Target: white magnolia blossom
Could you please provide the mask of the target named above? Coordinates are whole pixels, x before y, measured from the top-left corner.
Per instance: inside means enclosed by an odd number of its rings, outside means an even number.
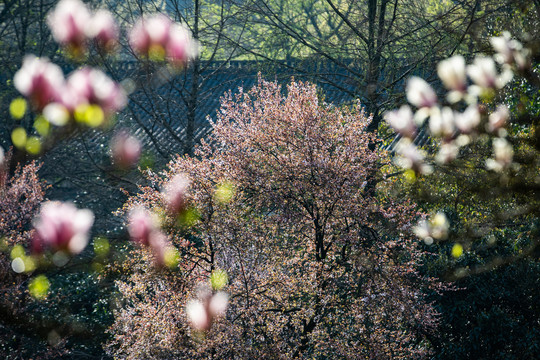
[[[494,60],[490,57],[476,57],[473,64],[467,66],[467,73],[468,75],[474,83],[484,89],[499,89],[503,87],[512,79],[513,75],[512,71],[508,68],[504,68],[502,73],[499,75],[496,68]]]
[[[428,220],[430,221],[420,220],[417,226],[413,227],[413,232],[427,244],[430,245],[433,243],[433,239],[442,240],[448,238],[449,226],[449,222],[445,214],[441,212],[438,212]]]
[[[467,85],[466,71],[465,64],[465,60],[463,56],[457,55],[440,62],[437,67],[437,72],[439,77],[447,89],[462,92],[466,91]]]
[[[481,121],[481,117],[477,105],[469,105],[463,113],[455,112],[454,115],[454,119],[455,125],[461,132],[466,134],[471,132],[477,128]]]
[[[436,136],[446,137],[450,137],[454,134],[455,130],[454,119],[454,113],[451,108],[447,107],[443,107],[442,110],[439,108],[433,108],[431,114],[429,124],[430,133]]]
[[[497,171],[501,171],[506,168],[512,163],[513,155],[513,149],[510,143],[506,139],[502,138],[495,138],[493,141],[493,151],[495,159],[486,159],[486,167],[491,170]]]
[[[385,113],[384,117],[388,124],[398,133],[404,136],[413,137],[417,129],[410,106],[404,105],[398,110],[396,110]]]
[[[499,105],[493,113],[489,115],[489,121],[486,127],[489,132],[494,132],[500,129],[505,126],[507,121],[510,116],[509,109],[503,105]]]
[[[429,108],[437,104],[437,97],[435,92],[429,84],[424,80],[418,77],[411,77],[407,83],[406,92],[407,98],[409,102],[419,108],[425,107]]]
[[[443,164],[448,163],[456,159],[457,155],[458,155],[459,149],[455,142],[450,142],[442,145],[441,146],[439,151],[436,156],[435,160],[439,163]]]
[[[500,37],[492,37],[490,40],[492,46],[497,53],[495,57],[498,63],[511,65],[515,64],[518,68],[523,69],[527,67],[529,62],[528,57],[529,54],[528,49],[523,49],[523,45],[518,41],[511,38],[510,32],[504,31]]]
[[[62,104],[54,102],[49,104],[44,108],[43,112],[43,116],[52,124],[58,126],[64,126],[69,122],[70,118],[70,114],[67,108]]]
[[[395,159],[396,164],[402,168],[411,169],[418,173],[422,173],[426,174],[431,172],[432,168],[428,165],[424,163],[425,156],[409,139],[405,138],[400,140],[396,146],[396,151],[398,155]]]

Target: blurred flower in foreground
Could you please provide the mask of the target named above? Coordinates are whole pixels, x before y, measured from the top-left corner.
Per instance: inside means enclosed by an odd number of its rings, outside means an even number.
[[[33,244],[34,251],[40,252],[46,247],[51,248],[54,252],[59,250],[74,254],[78,254],[85,248],[88,242],[89,235],[89,231],[94,221],[94,216],[91,210],[85,209],[79,210],[71,203],[66,203],[54,201],[50,201],[43,204],[39,216],[34,222],[35,234]]]
[[[128,218],[128,230],[131,240],[142,246],[150,248],[155,257],[157,265],[165,265],[172,268],[178,264],[178,254],[176,249],[171,245],[166,236],[159,227],[159,220],[155,214],[142,207],[137,207],[130,211]]]
[[[90,11],[84,3],[78,0],[61,0],[54,9],[47,15],[47,22],[54,38],[58,43],[69,48],[69,50],[79,55],[85,48],[86,35],[85,28],[91,19]]]
[[[490,40],[491,45],[497,53],[495,57],[498,63],[511,65],[515,64],[520,69],[525,69],[530,65],[528,57],[529,57],[529,50],[523,48],[523,45],[519,41],[512,39],[510,33],[505,30],[500,37],[492,37]]]
[[[406,89],[406,93],[408,101],[413,105],[419,108],[423,108],[424,107],[429,108],[437,104],[437,96],[431,86],[424,80],[418,77],[411,77],[408,81]]]
[[[58,100],[60,92],[64,85],[64,78],[61,68],[52,63],[46,58],[38,58],[33,55],[28,55],[24,58],[22,67],[16,73],[14,77],[14,85],[19,92],[28,98],[34,107],[38,110],[42,110],[45,106],[51,102]]]
[[[397,165],[403,168],[412,170],[416,173],[420,173],[425,174],[430,173],[432,170],[431,166],[425,164],[424,159],[425,157],[422,151],[421,151],[408,139],[401,139],[396,146],[396,152],[398,156],[396,156],[395,161]]]
[[[428,220],[423,220],[419,221],[418,225],[413,228],[413,232],[427,244],[430,245],[433,243],[433,239],[442,240],[448,238],[449,224],[448,219],[444,213],[438,212]]]
[[[105,10],[100,9],[92,16],[91,20],[86,28],[86,34],[90,39],[94,39],[100,48],[106,51],[110,51],[114,49],[118,42],[119,30],[115,20],[111,13]]]
[[[490,159],[492,158],[486,160],[486,167],[490,170],[501,171],[509,166],[512,162],[514,152],[512,147],[510,143],[506,139],[502,138],[494,138],[493,141],[493,152],[495,159]]]
[[[164,187],[162,193],[167,207],[170,213],[174,215],[178,215],[186,209],[187,205],[187,190],[190,184],[189,178],[184,174],[176,174]]]
[[[160,14],[155,14],[150,16],[139,19],[132,28],[129,34],[129,41],[130,45],[135,52],[141,55],[146,56],[152,60],[163,60],[167,59],[174,65],[184,66],[190,59],[196,56],[197,48],[196,42],[192,38],[190,31],[184,26],[180,24],[172,22],[167,16]]]
[[[209,331],[215,318],[225,315],[228,305],[228,294],[222,291],[219,291],[213,294],[211,290],[205,286],[198,290],[198,299],[189,301],[186,306],[186,313],[191,326],[198,331]]]
[[[132,136],[125,130],[121,130],[114,136],[111,142],[111,153],[112,159],[114,164],[122,168],[129,168],[137,164],[139,160],[141,153],[142,146],[140,141],[136,138]]]
[[[398,110],[396,110],[385,113],[384,118],[393,129],[398,133],[404,136],[412,138],[416,133],[417,129],[416,125],[414,121],[413,114],[409,106],[404,105]]]
[[[56,42],[66,47],[71,54],[77,57],[83,56],[86,51],[87,41],[95,38],[98,47],[106,51],[113,50],[118,41],[119,30],[114,18],[111,13],[105,10],[99,10],[93,15],[86,5],[82,2],[78,0],[61,0],[47,18],[47,22],[50,29]]]

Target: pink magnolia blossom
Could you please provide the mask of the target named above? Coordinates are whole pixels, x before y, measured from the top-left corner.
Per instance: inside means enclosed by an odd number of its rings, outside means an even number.
[[[57,5],[53,11],[48,14],[47,18],[47,22],[50,28],[55,41],[62,45],[71,47],[74,49],[80,49],[85,47],[85,42],[87,38],[86,28],[91,20],[91,13],[85,4],[78,0],[61,0]]]
[[[174,24],[170,30],[169,38],[166,45],[166,53],[169,61],[175,65],[184,66],[190,58],[194,57],[196,51],[189,30],[185,26],[178,24]]]
[[[164,54],[166,45],[169,39],[170,30],[172,22],[167,16],[160,14],[156,14],[154,15],[139,19],[129,33],[129,42],[134,51],[142,55],[148,56],[152,50],[153,51],[159,48]]]
[[[174,65],[183,66],[192,58],[196,55],[196,43],[192,38],[190,31],[183,25],[177,23],[173,23],[169,18],[161,14],[156,14],[143,18],[139,19],[129,33],[129,41],[130,45],[135,52],[141,55],[162,59],[166,59]]]
[[[104,73],[100,70],[86,67],[72,73],[68,78],[66,87],[63,92],[67,95],[63,97],[65,106],[72,111],[78,106],[89,103],[99,105],[108,116],[123,109],[127,103],[127,97],[122,87],[111,79]]]
[[[119,28],[114,18],[110,12],[102,9],[99,9],[92,17],[86,28],[86,34],[91,39],[95,39],[99,47],[107,51],[111,50],[118,44]]]
[[[119,131],[113,138],[111,142],[111,155],[114,163],[123,168],[128,168],[134,166],[139,160],[141,153],[142,146],[140,141],[136,138],[132,136],[126,131]]]
[[[387,122],[394,130],[400,134],[407,137],[413,137],[417,130],[416,125],[414,121],[413,114],[409,106],[404,105],[398,110],[391,111],[386,113],[384,117]]]
[[[66,251],[73,254],[78,254],[85,248],[88,242],[89,231],[94,221],[94,216],[91,210],[85,209],[79,210],[71,203],[65,203],[54,201],[43,203],[38,219],[34,223],[34,227],[36,231],[34,242],[34,249],[38,250],[44,247],[49,247],[55,251],[60,250]]]
[[[171,179],[165,186],[162,193],[163,193],[164,199],[168,209],[172,214],[176,215],[184,211],[187,205],[187,190],[190,184],[189,178],[184,174],[178,174]]]
[[[141,207],[139,207],[130,211],[128,218],[128,231],[131,239],[135,242],[142,245],[146,246],[150,246],[150,240],[154,233],[159,231],[158,221],[155,215],[146,209]]]
[[[432,88],[426,81],[418,77],[411,77],[407,83],[406,92],[407,98],[409,102],[419,108],[427,107],[428,108],[435,106],[437,103],[437,97],[434,90]]]
[[[159,227],[159,222],[156,215],[144,208],[138,207],[130,211],[128,218],[128,230],[131,240],[140,245],[149,248],[155,256],[155,260],[158,265],[162,265],[165,264],[165,258],[167,251],[173,249],[166,235],[161,230]]]
[[[65,80],[61,68],[52,63],[46,58],[41,59],[31,55],[27,55],[24,59],[22,67],[16,73],[14,77],[14,85],[19,92],[28,98],[33,105],[37,110],[41,110],[48,104],[59,99],[61,89],[63,88]]]

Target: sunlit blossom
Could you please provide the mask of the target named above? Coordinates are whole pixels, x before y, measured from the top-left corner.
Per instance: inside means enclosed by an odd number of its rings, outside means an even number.
[[[138,207],[131,210],[128,216],[128,231],[130,236],[133,241],[142,245],[149,246],[150,244],[150,238],[153,233],[159,230],[159,223],[156,215],[152,213],[148,210],[142,207]]]
[[[461,132],[466,134],[470,133],[476,129],[480,123],[481,119],[480,113],[479,113],[477,105],[471,105],[462,113],[454,112],[454,121],[455,125]]]
[[[503,105],[499,105],[495,111],[489,115],[489,120],[487,126],[487,130],[491,132],[495,132],[505,126],[509,117],[510,117],[510,113],[507,107]]]
[[[43,204],[39,215],[34,224],[36,232],[34,240],[34,250],[43,249],[43,247],[49,247],[54,251],[63,250],[73,254],[78,254],[85,248],[88,242],[89,235],[89,231],[94,221],[94,216],[91,210],[85,209],[79,210],[71,203],[67,203],[52,201]]]
[[[187,201],[187,190],[190,184],[189,178],[184,174],[177,174],[165,185],[162,193],[167,207],[170,212],[175,215],[180,213],[186,209]]]
[[[123,130],[118,132],[113,138],[111,142],[111,155],[114,163],[119,166],[123,168],[128,168],[135,165],[139,160],[141,153],[142,146],[140,141],[135,137],[130,135],[127,131]]]
[[[465,60],[461,55],[457,55],[440,62],[437,67],[437,72],[439,77],[447,89],[461,92],[465,91],[467,87],[466,78]]]
[[[499,63],[511,65],[515,64],[518,68],[522,69],[526,68],[529,64],[528,55],[528,49],[524,49],[522,44],[518,41],[514,39],[512,39],[510,33],[505,30],[500,37],[494,37],[490,38],[490,42],[492,46],[497,53],[495,56],[495,58]]]
[[[22,94],[27,97],[37,110],[41,110],[49,103],[59,99],[61,91],[64,85],[64,78],[61,68],[52,63],[46,58],[38,58],[33,55],[27,55],[24,59],[22,66],[16,73],[14,77],[14,84],[16,89]]]
[[[61,0],[54,9],[54,10],[47,15],[47,22],[50,28],[55,41],[62,45],[71,47],[74,50],[78,50],[84,47],[84,42],[86,41],[87,35],[85,30],[91,20],[91,13],[85,4],[78,0]]]
[[[387,122],[395,131],[404,136],[413,137],[417,130],[416,125],[414,121],[413,114],[409,106],[404,105],[398,110],[391,111],[386,113],[384,117]]]
[[[413,105],[419,108],[426,107],[431,107],[437,104],[437,97],[435,92],[429,84],[424,80],[418,77],[411,77],[408,81],[406,89],[406,93],[408,101]]]
[[[494,159],[486,159],[486,167],[491,170],[497,171],[501,171],[509,166],[512,162],[514,153],[511,145],[506,139],[502,138],[494,138],[493,141],[493,149]]]
[[[119,33],[118,25],[110,12],[102,9],[99,9],[92,17],[86,28],[87,35],[90,39],[94,39],[101,48],[107,51],[112,50],[117,45]]]
[[[214,294],[208,289],[205,287],[203,291],[199,290],[198,299],[189,301],[186,306],[186,314],[191,325],[195,330],[202,331],[207,331],[210,329],[215,318],[225,315],[228,305],[228,294],[222,291],[219,291]]]
[[[511,71],[505,68],[501,74],[498,74],[494,60],[490,57],[475,57],[473,64],[467,66],[467,74],[475,84],[485,89],[499,89],[503,87],[512,79],[513,75]]]
[[[398,166],[403,167],[401,168],[411,169],[418,173],[427,173],[431,172],[431,167],[424,162],[425,157],[423,153],[408,139],[401,139],[396,146],[396,151],[398,155],[395,160]]]
[[[443,164],[448,163],[452,161],[457,157],[459,150],[458,146],[453,142],[448,142],[450,143],[446,143],[442,144],[435,158],[437,162]]]
[[[455,133],[454,113],[452,109],[448,107],[444,107],[441,109],[436,107],[432,109],[431,116],[429,122],[429,128],[431,133],[436,136],[446,137],[449,138]]]

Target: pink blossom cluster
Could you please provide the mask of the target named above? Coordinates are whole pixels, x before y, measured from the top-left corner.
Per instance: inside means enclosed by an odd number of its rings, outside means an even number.
[[[50,201],[43,204],[39,215],[34,222],[35,235],[33,241],[33,250],[38,253],[48,248],[55,252],[60,251],[72,254],[78,254],[85,248],[88,242],[90,229],[94,221],[94,216],[91,210],[85,209],[79,210],[71,203]]]
[[[168,240],[166,235],[161,231],[157,215],[142,207],[138,207],[131,210],[128,216],[128,230],[131,240],[141,246],[150,248],[155,257],[157,265],[163,265],[165,262],[166,251],[172,246]]]
[[[189,321],[193,328],[198,331],[209,331],[215,319],[225,314],[228,306],[228,294],[222,291],[214,293],[207,287],[202,287],[199,291],[198,298],[188,302],[185,310]]]
[[[54,9],[48,14],[47,21],[55,41],[67,48],[75,55],[80,55],[85,52],[88,41],[94,40],[100,49],[107,51],[114,49],[118,42],[119,28],[113,16],[108,11],[101,9],[93,13],[89,9],[84,3],[79,0],[61,0]]]
[[[493,141],[494,158],[486,160],[486,167],[491,170],[500,171],[509,167],[512,162],[512,147],[504,138],[506,134],[505,127],[510,116],[508,108],[504,105],[500,105],[488,115],[485,106],[480,105],[480,100],[488,98],[501,89],[512,79],[515,69],[522,70],[530,65],[529,52],[516,40],[512,40],[507,32],[500,37],[491,38],[491,42],[496,52],[495,58],[483,56],[476,57],[471,64],[466,65],[464,57],[457,55],[438,63],[437,71],[439,78],[448,91],[445,105],[441,103],[433,88],[424,80],[418,77],[413,77],[407,82],[406,93],[408,102],[418,109],[414,113],[410,105],[404,105],[399,109],[387,112],[384,117],[386,121],[402,138],[396,147],[396,161],[401,167],[413,170],[417,173],[429,173],[432,169],[425,161],[425,156],[411,141],[417,135],[420,127],[429,119],[428,128],[430,136],[442,139],[440,148],[434,159],[439,163],[449,163],[458,157],[460,147],[467,145],[483,133],[496,137]],[[499,72],[495,59],[500,65]],[[461,111],[455,108],[466,108]]]
[[[37,111],[42,111],[46,119],[51,123],[58,126],[62,126],[66,124],[73,118],[76,111],[81,111],[91,105],[97,105],[103,113],[102,117],[107,117],[124,108],[127,102],[127,98],[123,88],[100,70],[86,67],[72,72],[66,80],[60,68],[45,58],[38,58],[33,55],[26,55],[22,66],[15,75],[14,82],[16,89],[30,100]]]
[[[175,23],[169,18],[162,14],[155,14],[150,16],[140,18],[134,25],[129,34],[129,42],[131,47],[136,53],[153,59],[160,60],[167,59],[173,66],[184,66],[192,58],[196,56],[198,50],[197,43],[193,40],[190,32],[188,28],[181,24]]]

